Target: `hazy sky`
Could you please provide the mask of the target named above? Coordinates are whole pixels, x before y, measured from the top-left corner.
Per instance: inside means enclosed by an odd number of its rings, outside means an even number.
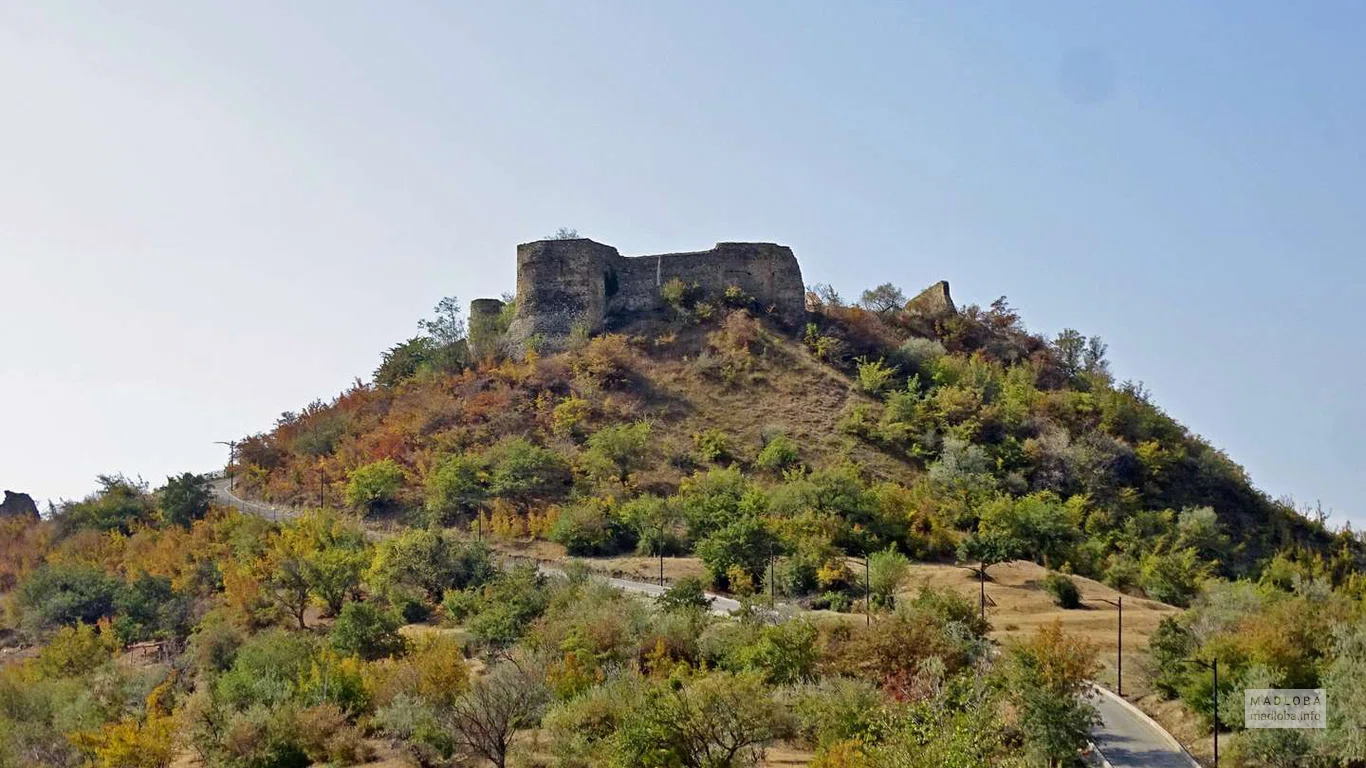
[[[440,296],[495,296],[514,285],[514,246],[568,226],[630,254],[707,248],[718,240],[772,240],[793,246],[809,282],[830,282],[849,295],[889,279],[911,291],[947,278],[960,304],[1008,296],[1033,329],[1052,335],[1067,325],[1107,339],[1116,375],[1144,381],[1161,406],[1245,465],[1261,488],[1364,521],[1361,300],[1366,292],[1366,84],[1362,10],[1354,3],[695,2],[85,2],[0,0],[0,485],[46,498],[83,496],[99,472],[122,471],[159,484],[168,473],[222,466],[222,440],[266,429],[278,415],[370,375],[383,348],[409,335]]]

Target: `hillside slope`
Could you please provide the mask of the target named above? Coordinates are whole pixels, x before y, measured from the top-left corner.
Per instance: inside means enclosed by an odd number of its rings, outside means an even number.
[[[741,296],[679,296],[667,312],[631,316],[600,337],[579,336],[564,353],[470,360],[467,348],[414,339],[388,351],[374,384],[357,383],[334,400],[283,415],[273,429],[242,441],[235,470],[248,493],[292,504],[347,503],[417,524],[482,518],[510,534],[554,535],[581,553],[653,548],[662,534],[667,548],[691,550],[738,519],[758,513],[783,554],[813,572],[839,555],[895,547],[917,558],[1022,557],[1181,605],[1206,575],[1253,576],[1278,552],[1341,582],[1362,565],[1362,548],[1350,533],[1335,534],[1257,490],[1240,467],[1162,412],[1139,386],[1110,379],[1103,343],[1068,330],[1052,341],[1029,333],[1003,298],[988,308],[926,314],[912,305],[880,311],[848,306],[828,291],[811,297],[807,325],[783,328]],[[713,581],[724,587],[732,565],[764,578],[753,557],[716,565]],[[805,592],[839,582],[812,578],[796,577]],[[655,503],[674,510],[665,524],[643,508]]]

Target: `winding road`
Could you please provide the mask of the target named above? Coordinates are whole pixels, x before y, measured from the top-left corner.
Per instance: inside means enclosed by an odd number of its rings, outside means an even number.
[[[1092,731],[1092,740],[1105,759],[1105,763],[1115,768],[1200,768],[1198,764],[1170,734],[1133,706],[1110,691],[1097,687],[1097,696],[1093,701],[1103,723]]]
[[[1107,690],[1097,687],[1097,696],[1093,701],[1103,723],[1093,730],[1093,739],[1104,765],[1114,768],[1200,768],[1173,737],[1135,707]],[[230,492],[225,481],[217,480],[211,485],[217,503],[274,520],[295,517],[299,511],[293,508],[246,500]],[[653,596],[661,594],[665,587],[651,583],[610,577],[606,581],[624,591]],[[740,608],[739,602],[727,597],[708,593],[712,600],[711,613],[725,615]],[[560,569],[538,562],[538,567],[542,573],[563,575]]]

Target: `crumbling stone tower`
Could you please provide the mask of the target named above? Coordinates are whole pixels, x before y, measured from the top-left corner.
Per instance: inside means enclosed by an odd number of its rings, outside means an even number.
[[[562,345],[577,324],[592,332],[600,331],[605,321],[615,315],[663,308],[662,286],[675,278],[707,294],[718,296],[733,284],[757,300],[773,316],[794,325],[804,318],[805,289],[798,263],[789,247],[768,243],[719,243],[709,251],[630,257],[622,257],[615,248],[586,239],[540,240],[517,246],[517,304],[515,316],[505,336],[506,349],[523,351],[531,338],[548,350]],[[494,304],[481,306],[482,313],[493,313]]]

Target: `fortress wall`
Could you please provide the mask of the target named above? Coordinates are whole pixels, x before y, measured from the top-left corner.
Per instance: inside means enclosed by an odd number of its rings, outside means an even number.
[[[654,256],[642,256],[638,257],[620,257],[610,265],[615,278],[616,290],[607,300],[607,313],[647,311],[661,307],[663,303],[658,286],[668,281],[669,277],[664,277],[657,283],[659,260]]]
[[[504,308],[504,302],[498,299],[482,298],[473,300],[470,304],[469,312],[468,341],[470,352],[475,359],[481,359],[495,355],[501,342],[501,330],[499,326],[502,312]]]
[[[803,310],[805,291],[798,263],[788,247],[765,243],[721,243],[708,251],[619,258],[614,264],[617,292],[608,298],[607,312],[650,310],[662,306],[659,287],[673,279],[698,287],[714,300],[733,284],[756,298],[765,308],[772,306],[777,314],[790,322],[799,321]]]
[[[584,239],[538,241],[519,245],[517,249],[517,314],[507,334],[508,342],[520,348],[529,337],[538,336],[549,341],[566,338],[576,323],[587,323],[591,331],[600,330],[606,309],[606,281],[607,265],[620,257],[615,248]]]
[[[538,337],[551,348],[561,345],[575,325],[586,323],[590,331],[599,331],[607,315],[658,309],[664,305],[659,288],[674,279],[699,287],[712,301],[720,297],[727,287],[735,284],[786,323],[799,323],[804,315],[805,288],[797,261],[789,247],[766,243],[720,243],[710,251],[630,257],[622,257],[615,248],[584,239],[541,241],[518,245],[517,311],[506,338],[510,349],[523,349],[528,338]]]

